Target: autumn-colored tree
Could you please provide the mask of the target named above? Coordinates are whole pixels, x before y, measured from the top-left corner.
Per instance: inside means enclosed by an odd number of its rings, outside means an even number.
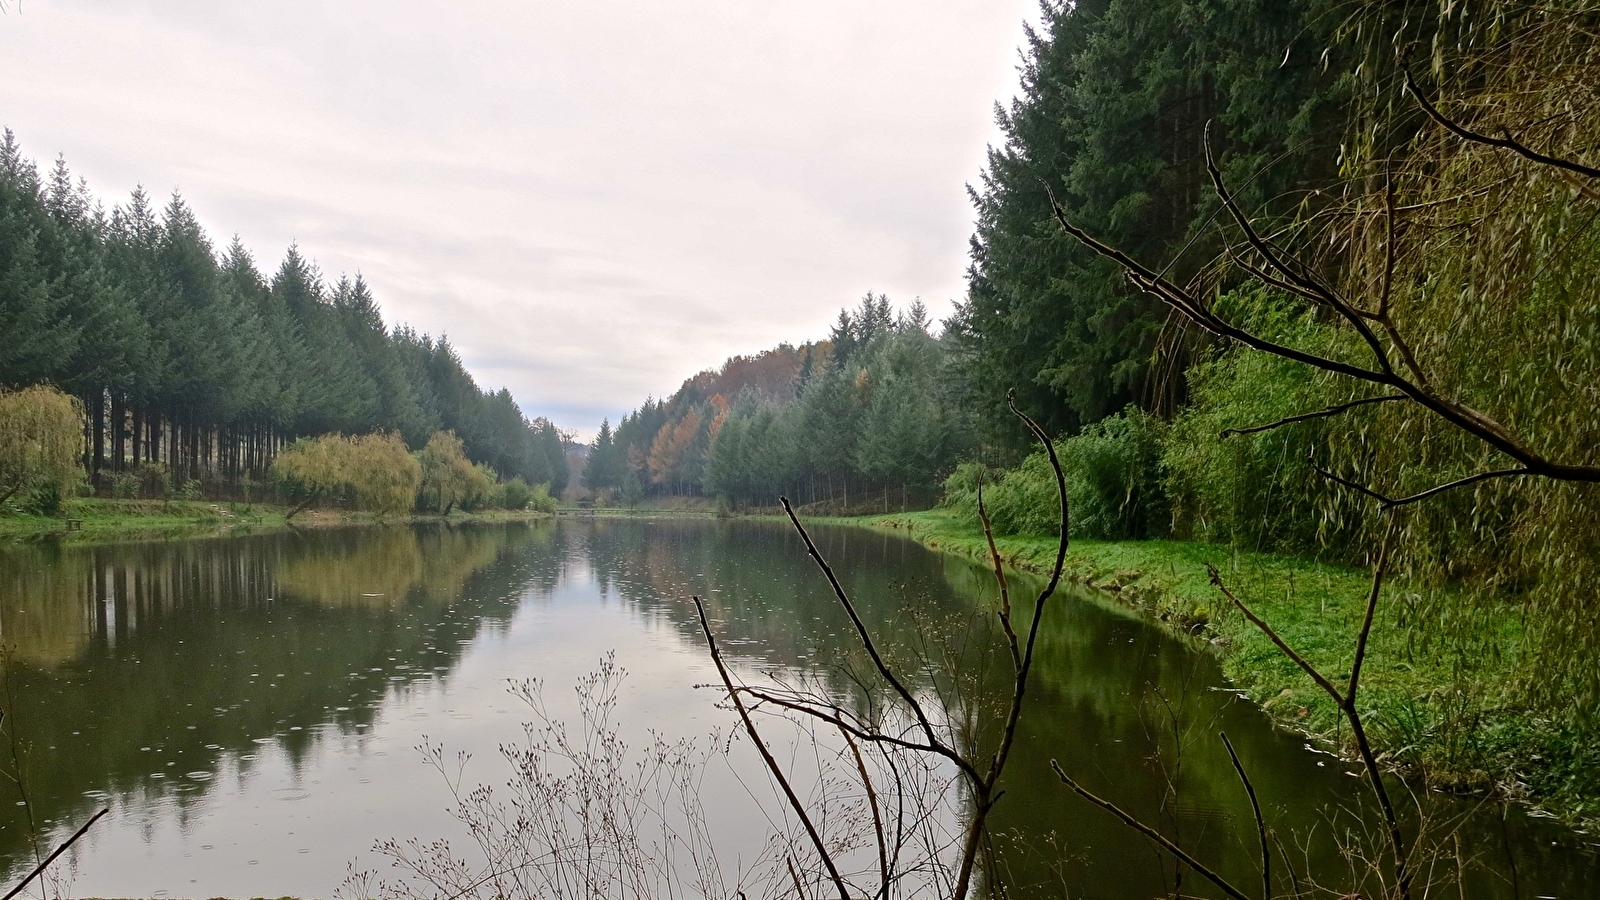
[[[700,417],[697,410],[691,410],[675,424],[663,426],[652,443],[647,462],[652,483],[666,485],[681,480],[681,470],[685,455],[692,446],[700,427]]]

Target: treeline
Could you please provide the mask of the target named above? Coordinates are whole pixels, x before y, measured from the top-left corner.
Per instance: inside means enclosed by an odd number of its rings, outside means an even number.
[[[827,340],[795,347],[788,344],[755,356],[731,358],[720,370],[696,374],[666,401],[648,400],[613,429],[606,422],[592,445],[583,478],[585,486],[619,502],[636,503],[649,494],[706,494],[738,506],[772,506],[783,493],[800,503],[836,508],[900,508],[932,502],[944,475],[973,449],[974,430],[952,390],[954,370],[949,345],[930,334],[925,308],[917,301],[896,315],[887,296],[868,294],[854,310],[842,310]]]
[[[177,194],[159,211],[141,188],[125,204],[106,211],[59,158],[46,176],[24,156],[9,129],[0,140],[0,386],[14,388],[51,382],[81,399],[86,413],[84,465],[93,485],[104,489],[112,476],[141,467],[158,468],[179,486],[195,480],[216,491],[265,480],[276,453],[299,436],[398,432],[412,449],[419,449],[438,431],[456,432],[472,461],[560,492],[566,483],[565,438],[548,419],[527,420],[507,390],[482,391],[447,340],[384,324],[374,297],[359,275],[329,284],[294,246],[269,278],[261,273],[237,237],[220,253]]]

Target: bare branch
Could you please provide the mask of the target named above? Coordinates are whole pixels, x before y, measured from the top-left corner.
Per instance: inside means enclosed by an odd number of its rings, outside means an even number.
[[[709,651],[730,699],[738,712],[747,733],[805,829],[839,893],[842,900],[850,900],[849,892],[820,834],[760,735],[747,709],[741,700],[718,648],[701,599],[695,595],[694,601],[704,636],[708,642]]]
[[[1264,634],[1287,656],[1293,661],[1320,687],[1338,703],[1343,705],[1343,696],[1338,688],[1284,641],[1277,633],[1248,606],[1231,591],[1222,580],[1220,573],[1215,566],[1208,563],[1207,570],[1212,584],[1254,625]]]
[[[1354,408],[1370,404],[1409,399],[1404,395],[1385,395],[1361,399],[1328,407],[1318,411],[1290,416],[1265,425],[1225,429],[1218,436],[1223,439],[1236,435],[1242,435],[1267,431],[1298,422],[1333,416]]]
[[[1215,190],[1224,206],[1245,235],[1246,239],[1266,261],[1286,278],[1301,288],[1301,293],[1333,309],[1349,322],[1368,345],[1380,369],[1386,374],[1393,375],[1393,368],[1387,352],[1366,321],[1366,316],[1344,301],[1334,290],[1312,275],[1301,273],[1284,261],[1270,245],[1257,231],[1229,192],[1213,154],[1210,137],[1210,121],[1205,127],[1204,142],[1206,168]]]
[[[1396,507],[1412,504],[1455,489],[1486,480],[1508,477],[1543,474],[1530,467],[1494,470],[1478,473],[1458,479],[1406,496],[1394,498],[1336,474],[1324,468],[1316,461],[1313,453],[1308,459],[1310,466],[1321,476],[1358,492],[1379,502],[1381,510],[1387,511]]]
[[[989,552],[992,565],[1000,592],[1001,610],[999,615],[1013,661],[1014,668],[1021,668],[1022,658],[1017,635],[1011,621],[1011,606],[1009,596],[1009,587],[1005,575],[1002,561],[994,541],[992,525],[984,499],[982,477],[980,472],[977,492],[978,514]]]
[[[906,703],[913,712],[924,731],[929,744],[938,744],[931,722],[920,704],[884,661],[863,621],[829,565],[817,549],[811,538],[799,521],[787,497],[780,497],[780,503],[805,544],[809,555],[823,572],[857,632],[858,637],[880,674]]]
[[[1207,567],[1213,585],[1288,657],[1292,660],[1325,692],[1332,698],[1351,726],[1353,739],[1385,818],[1393,853],[1396,882],[1402,900],[1409,900],[1412,875],[1408,868],[1406,846],[1393,805],[1382,779],[1382,771],[1365,730],[1363,721],[1355,702],[1361,666],[1364,659],[1378,600],[1387,568],[1389,542],[1394,529],[1391,523],[1386,529],[1377,561],[1362,627],[1357,638],[1350,682],[1347,690],[1343,692],[1290,646],[1224,584],[1217,569],[1209,563]]]
[[[71,836],[42,861],[21,881],[12,888],[0,900],[11,900],[36,878],[40,875],[65,851],[85,834],[94,823],[109,812],[109,808],[103,808],[87,821]]]
[[[1389,545],[1394,529],[1391,521],[1386,527],[1375,567],[1362,627],[1358,637],[1348,688],[1340,705],[1351,727],[1353,737],[1386,820],[1393,854],[1397,885],[1403,898],[1409,898],[1412,875],[1408,869],[1406,846],[1391,799],[1383,782],[1381,770],[1364,728],[1364,724],[1356,705],[1359,680],[1377,604],[1389,561]]]
[[[958,875],[954,897],[965,897],[976,855],[987,839],[986,817],[1000,798],[994,791],[1009,758],[1023,707],[1040,624],[1046,604],[1059,585],[1070,536],[1070,511],[1064,473],[1052,440],[1039,424],[1016,406],[1014,389],[1007,394],[1007,406],[1043,446],[1056,481],[1060,513],[1058,547],[1050,578],[1035,600],[1025,645],[1019,657],[1016,650],[1016,636],[1011,627],[1009,610],[1003,619],[1012,649],[1015,671],[1014,687],[1000,743],[993,756],[987,773],[977,786],[974,816]],[[999,554],[993,550],[992,535],[989,544],[997,579],[1002,586],[1006,584]]]
[[[1271,858],[1267,831],[1255,789],[1232,744],[1224,732],[1218,733],[1229,755],[1234,768],[1245,788],[1251,805],[1258,832],[1261,855],[1261,866],[1263,881],[1263,900],[1272,900]]]
[[[1121,251],[1102,242],[1072,223],[1051,192],[1051,200],[1054,217],[1061,228],[1099,254],[1122,265],[1132,285],[1172,307],[1199,326],[1216,335],[1233,339],[1253,348],[1320,369],[1370,382],[1398,387],[1392,374],[1367,369],[1279,344],[1249,332],[1222,319],[1210,310],[1197,298],[1178,286],[1148,269]]]
[[[738,685],[736,691],[755,698],[762,703],[769,704],[814,718],[847,732],[855,738],[873,743],[885,744],[908,750],[935,754],[950,760],[960,768],[964,774],[976,784],[981,784],[982,777],[975,767],[958,753],[941,742],[918,743],[866,728],[846,718],[844,711],[838,707],[789,698],[747,685]]]
[[[1472,475],[1428,489],[1418,493],[1385,502],[1385,509],[1411,504],[1454,489],[1485,480],[1536,474],[1531,468],[1515,468],[1489,471]]]
[[[1124,823],[1156,843],[1169,853],[1222,890],[1226,895],[1235,900],[1250,900],[1246,895],[1196,859],[1158,831],[1142,822],[1113,803],[1097,796],[1068,776],[1061,768],[1055,759],[1051,759],[1051,767],[1061,781],[1085,799],[1110,812]]]
[[[1565,481],[1600,482],[1600,465],[1559,463],[1546,458],[1499,421],[1463,403],[1442,396],[1435,391],[1391,321],[1348,304],[1314,278],[1302,274],[1282,258],[1256,230],[1231,197],[1211,156],[1207,143],[1208,170],[1223,201],[1253,246],[1283,278],[1267,277],[1274,283],[1291,282],[1290,289],[1302,296],[1314,297],[1337,311],[1359,333],[1373,353],[1380,369],[1369,369],[1277,343],[1221,318],[1200,298],[1073,224],[1047,185],[1053,216],[1062,229],[1098,254],[1123,266],[1130,282],[1211,333],[1238,341],[1248,347],[1328,372],[1391,388],[1464,432],[1520,463],[1528,474]],[[1367,323],[1368,318],[1380,320],[1415,382],[1394,370],[1382,342]],[[1390,500],[1355,484],[1335,479],[1383,501]],[[1411,502],[1432,494],[1426,494],[1394,503]]]

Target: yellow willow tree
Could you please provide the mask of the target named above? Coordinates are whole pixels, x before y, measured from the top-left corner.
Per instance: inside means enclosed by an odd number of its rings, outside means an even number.
[[[291,517],[313,503],[326,499],[344,498],[353,501],[359,509],[386,514],[398,514],[408,512],[415,501],[422,478],[422,466],[411,456],[398,433],[379,433],[350,437],[334,434],[299,441],[279,454],[271,469],[278,480],[304,495],[302,502],[290,513]]]
[[[462,440],[452,431],[442,431],[434,434],[422,451],[415,456],[420,465],[421,479],[416,495],[416,505],[421,508],[430,505],[441,515],[447,515],[455,505],[474,496],[480,489],[484,477],[466,457]]]
[[[80,401],[50,385],[37,385],[20,391],[0,393],[0,504],[21,492],[53,487],[61,497],[70,493],[81,474],[84,410]]]

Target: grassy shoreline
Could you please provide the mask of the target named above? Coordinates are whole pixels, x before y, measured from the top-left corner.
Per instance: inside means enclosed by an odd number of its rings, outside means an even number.
[[[438,515],[378,516],[368,513],[336,509],[305,509],[290,519],[291,506],[262,503],[249,504],[195,500],[141,500],[75,499],[66,502],[59,517],[22,515],[0,516],[0,543],[29,540],[57,540],[76,543],[171,539],[268,532],[289,528],[304,529],[361,524],[403,524],[442,521]],[[549,518],[551,514],[532,511],[488,510],[470,513],[454,511],[443,521],[464,522],[522,521]]]
[[[1388,764],[1441,790],[1493,793],[1529,804],[1536,815],[1552,817],[1585,831],[1600,829],[1600,736],[1555,723],[1511,700],[1521,629],[1516,619],[1470,622],[1475,643],[1501,649],[1471,658],[1415,638],[1417,623],[1405,621],[1416,592],[1403,582],[1387,587],[1362,673],[1362,708],[1372,740]],[[1073,541],[1066,560],[1067,579],[1100,590],[1208,646],[1219,655],[1226,677],[1278,723],[1342,754],[1351,751],[1340,714],[1326,694],[1227,603],[1209,582],[1205,565],[1217,565],[1230,587],[1307,659],[1333,678],[1347,677],[1370,582],[1370,572],[1283,555],[1241,552],[1225,546],[1179,541]],[[987,561],[987,550],[981,531],[945,509],[921,512],[819,520],[896,531],[936,550]],[[1048,572],[1057,547],[1053,538],[997,537],[996,544],[1006,565],[1028,572]]]

